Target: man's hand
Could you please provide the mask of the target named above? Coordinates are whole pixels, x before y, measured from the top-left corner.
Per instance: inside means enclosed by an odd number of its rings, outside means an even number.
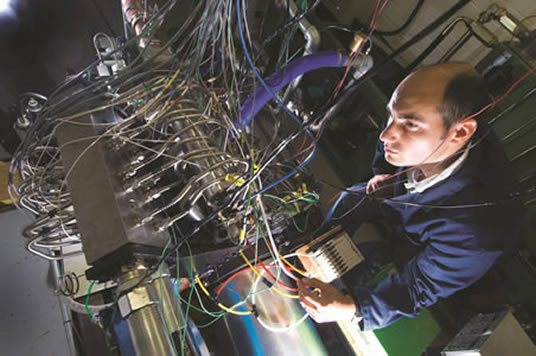
[[[301,304],[311,317],[318,323],[338,321],[339,320],[351,320],[354,316],[356,312],[356,307],[355,303],[351,297],[344,294],[334,287],[329,284],[324,283],[316,279],[305,278],[298,282],[298,288]]]
[[[368,181],[366,189],[366,193],[382,199],[391,197],[393,193],[393,187],[388,185],[393,181],[391,179],[387,179],[392,175],[386,174],[380,174],[376,175]]]

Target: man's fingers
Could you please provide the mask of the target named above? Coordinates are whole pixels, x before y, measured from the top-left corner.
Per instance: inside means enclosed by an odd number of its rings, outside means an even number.
[[[300,297],[300,301],[307,303],[309,305],[313,306],[314,308],[318,308],[322,306],[323,305],[321,297],[316,294],[316,292],[310,292],[306,289],[304,290],[299,292]]]
[[[305,309],[309,311],[310,310],[316,311],[318,309],[317,305],[306,297],[304,298],[300,298],[300,302]]]
[[[366,187],[366,193],[369,194],[370,194],[373,189],[374,189],[374,185],[373,182],[369,181]]]
[[[320,289],[321,290],[326,287],[327,284],[315,278],[304,278],[303,281],[303,283],[311,287]]]
[[[298,288],[298,292],[300,296],[304,296],[308,294],[307,285],[302,281],[298,281],[297,284]]]

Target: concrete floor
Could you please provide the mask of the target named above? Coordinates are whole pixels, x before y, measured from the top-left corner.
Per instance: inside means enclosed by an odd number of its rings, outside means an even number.
[[[0,354],[4,356],[68,356],[69,352],[64,326],[62,321],[58,298],[51,287],[51,281],[48,262],[29,253],[25,248],[26,239],[22,237],[21,231],[31,220],[18,211],[13,210],[6,212],[0,213],[0,220],[2,245],[0,249],[0,280],[2,284],[0,288]]]

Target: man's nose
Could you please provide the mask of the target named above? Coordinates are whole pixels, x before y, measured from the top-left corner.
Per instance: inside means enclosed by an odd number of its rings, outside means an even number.
[[[394,122],[390,122],[384,129],[381,133],[379,139],[383,142],[391,143],[397,140],[399,136],[399,131]]]

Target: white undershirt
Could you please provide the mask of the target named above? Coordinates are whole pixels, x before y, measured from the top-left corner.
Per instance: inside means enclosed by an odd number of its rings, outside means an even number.
[[[404,183],[404,185],[408,193],[421,193],[427,189],[440,182],[444,180],[457,172],[461,167],[465,161],[469,153],[471,143],[469,143],[460,157],[439,173],[421,180],[417,182],[418,171],[417,169],[411,170],[408,174],[408,182]]]

